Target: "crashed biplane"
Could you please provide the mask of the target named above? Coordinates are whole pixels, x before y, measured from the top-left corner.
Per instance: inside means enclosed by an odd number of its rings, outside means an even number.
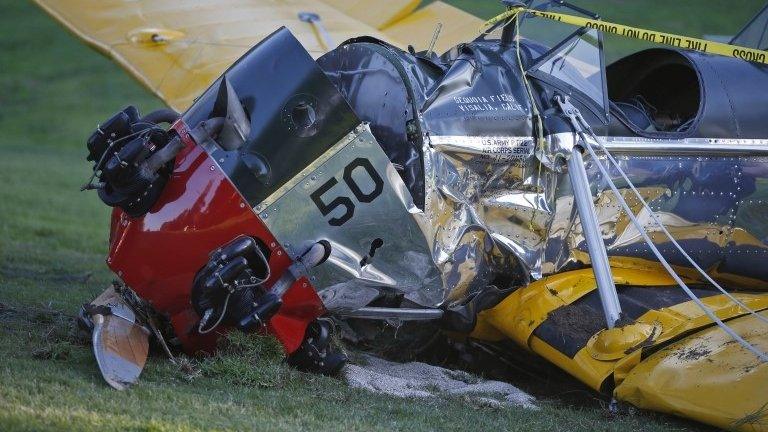
[[[392,333],[391,338],[417,339],[434,330],[488,344],[512,341],[542,357],[594,389],[639,407],[666,412],[731,429],[768,431],[768,67],[765,63],[767,8],[755,17],[729,46],[605,23],[592,13],[563,1],[507,2],[508,10],[481,31],[481,20],[438,1],[417,10],[418,2],[333,0],[269,2],[253,0],[98,2],[90,0],[35,0],[83,39],[114,58],[173,108],[142,116],[131,106],[102,123],[88,140],[88,159],[94,162],[94,176],[88,184],[113,211],[107,264],[123,282],[86,307],[82,320],[91,327],[100,368],[111,385],[120,388],[135,380],[143,367],[150,333],[188,353],[211,352],[227,330],[269,331],[283,343],[290,363],[329,375],[341,369],[346,359],[331,343],[329,316],[343,325],[345,335],[359,342],[372,336],[370,323],[421,322],[417,330]],[[603,32],[671,45],[638,52],[605,65]]]

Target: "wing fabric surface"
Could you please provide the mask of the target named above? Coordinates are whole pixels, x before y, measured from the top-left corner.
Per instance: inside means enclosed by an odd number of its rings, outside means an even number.
[[[390,0],[386,2],[367,0],[188,0],[182,2],[167,0],[34,0],[38,5],[86,42],[113,59],[175,110],[184,110],[230,65],[249,49],[281,26],[288,27],[315,59],[326,52],[317,25],[299,20],[299,12],[310,12],[319,15],[322,26],[335,44],[353,37],[368,35],[384,40],[403,48],[412,43],[419,49],[426,48],[437,23],[442,22],[444,26],[435,50],[441,52],[460,42],[472,39],[481,22],[478,18],[438,1],[414,12],[420,2],[412,0]]]
[[[436,53],[441,54],[458,43],[470,41],[479,35],[478,30],[482,24],[482,20],[448,4],[438,1],[430,4],[397,21],[381,30],[388,36],[390,41],[402,41],[401,43],[393,42],[393,44],[404,47],[411,43],[417,50],[427,49],[436,27],[437,23],[442,23],[442,27],[434,49]]]

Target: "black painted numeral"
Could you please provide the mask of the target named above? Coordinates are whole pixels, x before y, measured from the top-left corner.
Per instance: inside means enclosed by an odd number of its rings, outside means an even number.
[[[364,158],[357,158],[345,167],[343,174],[343,179],[358,200],[363,203],[369,203],[371,202],[382,193],[384,184],[382,179],[375,170],[370,161]],[[362,191],[352,176],[352,174],[356,168],[363,168],[374,183],[375,187],[370,193],[366,194]]]
[[[384,182],[369,160],[364,158],[356,158],[344,168],[342,178],[357,200],[361,203],[370,203],[378,197],[383,192]],[[310,197],[320,211],[323,216],[330,214],[333,210],[341,206],[345,208],[345,212],[340,216],[329,219],[328,223],[333,226],[341,226],[353,217],[355,205],[349,197],[345,196],[338,196],[327,203],[323,201],[322,196],[335,186],[339,181],[335,178],[331,178],[316,190],[310,194]],[[369,192],[364,192],[355,180],[352,173],[358,168],[362,168],[367,174],[374,184],[374,188]]]
[[[354,212],[354,205],[350,198],[343,196],[335,197],[330,203],[325,204],[322,199],[322,195],[334,186],[339,182],[334,178],[333,177],[309,195],[323,216],[325,216],[332,212],[337,207],[342,206],[346,209],[345,213],[341,216],[337,218],[332,218],[328,220],[328,223],[333,226],[341,226],[353,216]]]

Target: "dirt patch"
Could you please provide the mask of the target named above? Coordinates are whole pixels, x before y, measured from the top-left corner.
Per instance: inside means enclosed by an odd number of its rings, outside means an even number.
[[[683,348],[675,352],[674,354],[676,358],[682,361],[693,361],[698,360],[707,356],[713,351],[702,344],[693,347]]]
[[[0,315],[8,314],[12,314],[16,312],[16,309],[9,306],[3,303],[0,303]]]
[[[605,319],[602,314],[586,304],[576,303],[561,307],[550,313],[547,320],[547,324],[556,329],[563,340],[579,341],[583,345],[590,338],[599,331],[606,328]]]
[[[65,360],[70,359],[74,350],[88,344],[90,340],[77,329],[74,317],[62,311],[48,307],[22,306],[11,306],[7,304],[0,304],[0,330],[13,335],[18,339],[19,348],[15,355],[26,356],[39,360]]]
[[[50,342],[46,341],[42,345],[32,350],[31,354],[33,358],[41,360],[66,360],[70,358],[74,345],[67,341],[54,341]]]
[[[84,284],[89,282],[93,276],[93,272],[89,271],[78,273],[74,273],[66,269],[58,268],[53,268],[42,270],[28,268],[24,266],[19,266],[5,265],[0,268],[0,274],[9,280],[27,280],[31,279],[35,280],[46,281],[53,283],[72,284]]]

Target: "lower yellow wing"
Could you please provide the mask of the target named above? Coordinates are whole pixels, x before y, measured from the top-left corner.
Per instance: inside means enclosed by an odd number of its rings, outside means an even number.
[[[183,110],[230,65],[251,47],[281,26],[287,27],[298,38],[313,57],[318,57],[337,44],[352,37],[369,35],[402,47],[410,43],[418,47],[426,47],[438,22],[444,22],[444,30],[436,45],[436,51],[447,49],[454,43],[472,39],[481,21],[472,15],[439,2],[413,12],[418,5],[416,0],[390,0],[385,2],[369,0],[135,0],[34,0],[37,4],[79,37],[123,66],[143,84],[174,109]]]
[[[759,432],[768,430],[768,363],[764,363],[733,340],[717,326],[713,326],[665,348],[651,355],[632,370],[615,389],[615,397],[639,407],[665,412],[690,418],[731,430]],[[764,352],[768,349],[768,334],[765,330],[765,324],[753,316],[747,315],[727,322],[729,326],[753,345]]]

